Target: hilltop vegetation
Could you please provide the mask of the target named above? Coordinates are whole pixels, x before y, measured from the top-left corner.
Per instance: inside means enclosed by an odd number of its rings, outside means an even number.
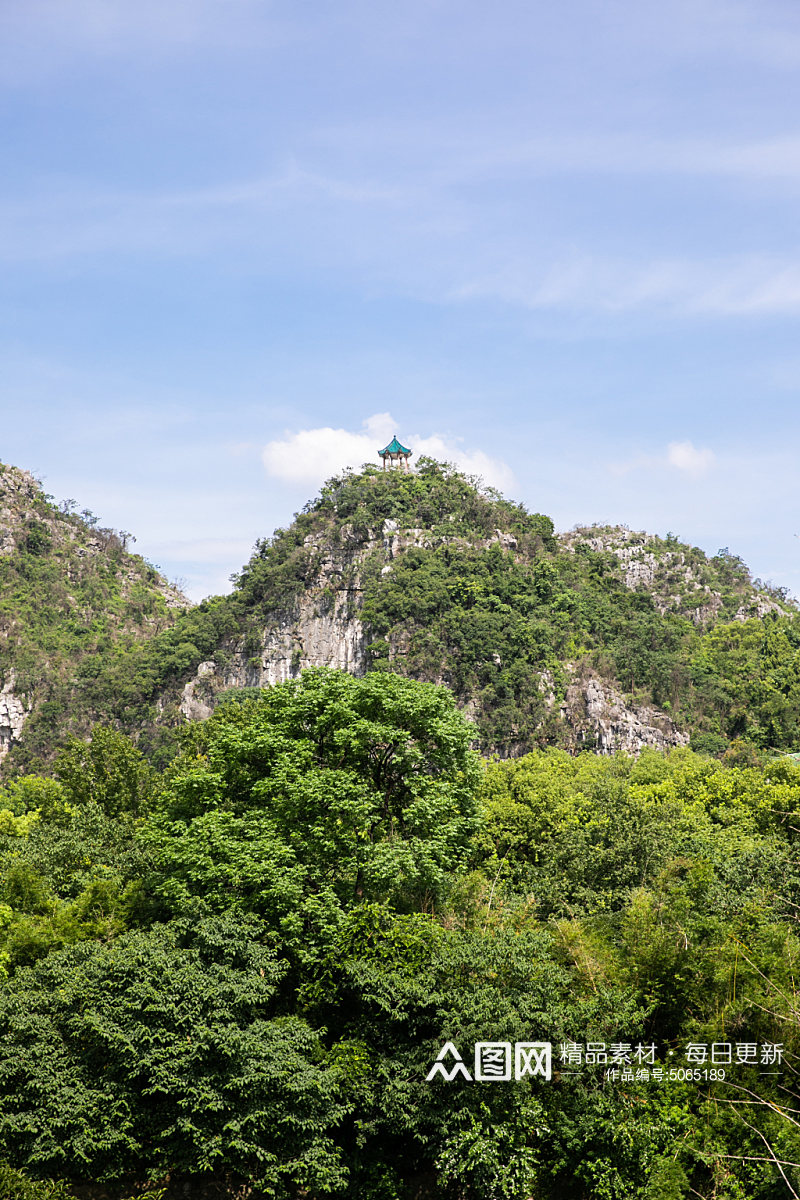
[[[232,602],[245,640],[253,635],[314,578],[323,549],[340,547],[345,537],[362,550],[363,603],[359,615],[369,631],[369,669],[399,672],[411,677],[446,682],[463,704],[471,701],[486,750],[552,745],[575,746],[574,734],[559,712],[571,676],[589,670],[617,683],[633,703],[657,705],[690,733],[696,748],[719,753],[738,738],[760,748],[789,749],[800,744],[800,619],[783,594],[757,589],[742,562],[724,551],[712,559],[673,538],[648,540],[646,553],[667,564],[681,557],[682,579],[666,581],[679,590],[676,607],[665,609],[660,596],[644,585],[629,587],[620,558],[610,548],[592,549],[592,530],[563,542],[555,537],[551,519],[478,489],[459,473],[432,462],[423,462],[415,474],[370,470],[332,480],[289,528],[261,544],[238,578]],[[406,542],[388,563],[383,538],[388,521]],[[712,609],[706,619],[696,620],[700,602]]]
[[[9,633],[5,660],[15,667],[19,691],[35,703],[22,746],[11,755],[6,770],[46,763],[59,733],[87,731],[94,720],[110,721],[133,734],[156,764],[174,754],[181,690],[203,661],[223,673],[230,661],[257,662],[266,631],[286,624],[311,593],[320,618],[345,595],[348,618],[364,627],[363,669],[446,683],[475,716],[483,751],[517,755],[535,747],[593,748],[593,732],[574,720],[572,685],[592,676],[607,683],[632,710],[651,705],[667,728],[686,731],[694,748],[719,755],[742,742],[760,751],[800,747],[800,615],[784,593],[753,582],[745,565],[725,550],[711,558],[671,536],[659,539],[608,528],[583,529],[557,538],[550,519],[504,499],[447,466],[423,459],[413,474],[369,468],[331,480],[288,527],[261,541],[234,581],[234,591],[183,612],[166,608],[164,587],[144,564],[115,545],[78,557],[92,531],[75,517],[61,517],[71,536],[56,538],[29,519],[13,553],[0,558],[0,565],[15,582],[5,595],[10,628],[21,630],[17,647]],[[302,654],[295,653],[290,673],[298,673]]]
[[[483,748],[508,753],[545,745],[575,746],[575,733],[561,710],[571,679],[591,672],[616,684],[632,704],[654,704],[690,733],[694,747],[720,754],[735,739],[762,749],[791,749],[800,744],[800,618],[784,596],[757,589],[742,562],[724,552],[711,559],[674,539],[647,541],[646,554],[668,568],[663,586],[678,590],[669,608],[658,589],[630,582],[623,560],[609,545],[595,550],[597,530],[557,540],[551,520],[479,489],[456,471],[425,461],[414,475],[368,469],[331,481],[287,529],[262,542],[237,578],[232,596],[200,607],[144,652],[149,665],[166,649],[169,664],[182,652],[190,663],[226,656],[237,645],[257,651],[262,629],[280,618],[314,582],[326,555],[337,561],[327,590],[358,588],[353,613],[367,628],[368,653],[364,668],[446,683],[475,714]],[[669,575],[679,558],[682,576],[677,582]],[[387,538],[398,541],[389,558]],[[161,671],[162,687],[171,675]]]
[[[58,507],[29,474],[0,464],[0,665],[3,683],[12,693],[24,699],[25,744],[15,752],[19,765],[47,755],[57,737],[87,729],[87,701],[110,658],[142,643],[166,629],[188,602],[140,557],[127,551],[130,535],[99,526],[98,520],[88,509],[78,514],[73,500]]]

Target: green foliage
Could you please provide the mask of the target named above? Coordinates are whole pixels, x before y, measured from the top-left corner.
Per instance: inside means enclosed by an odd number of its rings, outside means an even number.
[[[4,1163],[0,1163],[0,1200],[74,1200],[74,1194],[63,1182],[51,1181],[38,1181],[27,1178],[23,1174]]]
[[[367,537],[370,530],[381,527],[385,521],[394,521],[402,528],[425,529],[434,537],[488,537],[501,528],[553,548],[553,521],[540,514],[529,514],[523,506],[507,501],[492,489],[480,488],[478,480],[457,471],[453,466],[422,457],[413,472],[384,471],[366,464],[360,473],[347,472],[328,481],[317,499],[307,506],[303,515],[316,521],[333,516],[338,523],[350,526],[356,534]]]
[[[636,1147],[622,1158],[614,1141],[611,1111],[603,1112],[595,1097],[566,1081],[552,1085],[534,1081],[514,1086],[451,1085],[440,1079],[429,1083],[424,1080],[444,1040],[453,1040],[469,1060],[473,1043],[486,1039],[527,1040],[532,1036],[563,1042],[578,1027],[612,1039],[619,1030],[641,1030],[644,1014],[623,988],[606,987],[592,995],[583,985],[572,964],[563,962],[552,933],[523,923],[497,922],[475,931],[443,930],[429,917],[415,921],[374,910],[352,914],[335,948],[324,985],[328,998],[317,1008],[346,1056],[350,1085],[357,1104],[358,1122],[347,1140],[352,1195],[412,1197],[415,1184],[425,1179],[431,1194],[465,1198],[581,1195],[567,1190],[576,1170],[570,1139],[595,1142],[597,1158],[614,1158],[620,1178],[632,1185],[652,1144],[666,1146],[674,1132],[674,1122],[649,1119]],[[381,1188],[375,1185],[375,1164],[381,1163]]]
[[[657,1160],[648,1180],[647,1189],[645,1193],[645,1200],[681,1200],[687,1193],[689,1186],[689,1181],[683,1169],[674,1158],[664,1157]]]
[[[65,787],[57,781],[36,777],[22,777],[10,783],[4,791],[5,812],[0,812],[0,966],[2,973],[14,972],[18,966],[31,964],[52,950],[89,939],[114,937],[131,924],[146,918],[147,904],[139,877],[147,868],[129,812],[111,816],[90,794],[98,786],[97,763],[107,762],[109,746],[122,751],[123,761],[139,762],[139,755],[117,734],[109,741],[99,738],[106,760],[97,748],[94,760],[83,742],[77,745],[71,780],[74,789],[67,803]],[[125,809],[130,794],[125,773],[117,777],[121,793],[115,798],[108,778],[101,776],[100,797],[112,811]],[[85,776],[79,775],[83,755]]]
[[[689,660],[692,684],[697,696],[696,708],[703,714],[698,726],[724,735],[729,739],[745,739],[761,749],[791,749],[800,744],[800,618],[769,613],[761,620],[752,620],[711,629],[700,639]]]
[[[323,611],[338,593],[361,589],[371,669],[449,684],[462,704],[472,704],[483,750],[512,756],[541,745],[576,749],[589,743],[561,713],[573,672],[613,681],[634,702],[662,707],[692,736],[692,748],[721,755],[736,738],[764,751],[796,748],[800,740],[800,619],[783,594],[754,584],[743,564],[726,550],[710,558],[674,538],[652,539],[603,528],[576,532],[565,545],[554,538],[552,520],[508,501],[447,465],[422,458],[411,473],[369,467],[333,478],[287,528],[259,541],[229,596],[212,598],[177,616],[167,609],[150,568],[125,553],[119,540],[68,512],[56,513],[45,499],[29,531],[46,526],[51,545],[35,538],[0,563],[0,653],[15,670],[22,694],[35,702],[22,746],[15,748],[4,770],[41,767],[53,759],[54,733],[85,737],[92,722],[130,732],[151,762],[162,768],[179,752],[180,689],[204,660],[222,667],[233,652],[252,658],[260,653],[265,624],[282,619],[311,587]],[[649,586],[628,587],[617,555],[607,548],[623,539],[629,565],[641,559]],[[774,609],[758,618],[755,598]],[[298,670],[302,652],[295,646],[291,667]],[[319,584],[322,562],[326,562],[326,589]]]
[[[202,729],[202,754],[188,752],[175,766],[158,812],[148,826],[145,839],[157,854],[164,880],[156,889],[170,911],[181,911],[193,897],[205,906],[256,911],[272,920],[302,959],[316,954],[348,905],[370,899],[389,899],[401,907],[435,903],[446,893],[450,873],[464,855],[474,823],[474,794],[480,768],[469,746],[472,732],[445,689],[389,676],[360,678],[317,668],[244,703],[223,705]]]
[[[673,606],[677,589],[678,608],[668,608],[651,591],[627,587],[616,556],[577,539],[564,549],[554,541],[550,521],[478,491],[472,481],[435,463],[413,475],[369,470],[332,481],[302,519],[308,522],[329,514],[328,539],[333,542],[345,527],[357,538],[375,537],[385,521],[412,532],[415,542],[395,553],[388,573],[384,553],[377,549],[363,563],[363,617],[369,629],[372,668],[424,679],[444,679],[462,701],[475,704],[483,749],[515,754],[536,744],[574,746],[574,731],[556,714],[566,688],[565,660],[615,680],[639,701],[667,708],[693,735],[696,748],[722,753],[733,738],[744,738],[760,748],[790,748],[800,743],[800,619],[787,608],[761,619],[729,621],[753,599],[753,587],[745,567],[723,552],[712,560],[673,539],[648,541],[647,550]],[[694,619],[712,592],[718,597],[710,617]],[[692,572],[692,590],[686,590],[685,570]]]
[[[45,553],[51,548],[52,542],[47,526],[40,521],[33,520],[28,523],[20,543],[20,549],[28,555],[37,556]]]
[[[793,843],[785,828],[800,803],[800,769],[790,762],[772,763],[763,768],[734,768],[682,749],[666,757],[651,751],[636,760],[628,757],[602,758],[585,753],[575,757],[560,751],[538,752],[513,762],[492,764],[487,769],[483,793],[484,821],[475,842],[488,873],[500,869],[503,881],[517,891],[534,895],[541,914],[560,916],[622,907],[640,889],[654,886],[694,888],[696,898],[717,888],[716,903],[735,906],[772,901],[781,916],[789,915],[784,903],[798,883]],[[718,871],[719,886],[712,881]]]
[[[727,1083],[672,1080],[603,1084],[600,1067],[568,1073],[557,1056],[562,1042],[653,1042],[666,1069],[691,1041],[781,1042],[790,1065],[800,1053],[794,982],[800,972],[800,942],[793,931],[800,906],[800,768],[789,760],[761,759],[741,743],[723,763],[688,751],[610,758],[552,750],[480,768],[469,746],[473,733],[445,689],[377,671],[364,678],[314,669],[260,694],[233,695],[185,738],[182,754],[148,795],[144,818],[131,815],[141,761],[118,734],[68,748],[63,783],[30,776],[9,785],[2,800],[10,819],[0,837],[0,962],[7,977],[0,1004],[0,1154],[25,1180],[54,1175],[91,1200],[125,1200],[145,1188],[198,1196],[321,1197],[468,1200],[632,1200],[697,1194],[705,1200],[779,1200],[783,1184],[761,1138],[775,1150],[794,1185],[799,1138],[784,1114],[782,1080],[745,1067],[731,1080],[756,1102],[743,1121]],[[482,1084],[426,1078],[444,1041],[453,1041],[469,1063],[476,1041],[551,1041],[555,1050],[553,1080]]]
[[[0,1118],[0,1142],[7,1155],[30,1170],[97,1182],[135,1175],[155,1178],[170,1171],[198,1177],[228,1170],[249,1178],[271,1196],[289,1196],[297,1185],[330,1191],[344,1180],[339,1157],[330,1135],[343,1115],[335,1073],[327,1068],[319,1034],[297,1016],[274,1016],[274,994],[283,969],[262,941],[263,929],[253,918],[231,917],[163,927],[121,937],[110,947],[87,945],[52,953],[34,970],[19,971],[0,1000],[0,1085],[6,1098]]]
[[[93,728],[88,742],[73,738],[58,755],[54,765],[55,774],[62,785],[67,804],[74,806],[95,803],[110,816],[136,815],[145,810],[152,798],[155,786],[154,773],[141,754],[124,735],[112,729],[98,725]]]
[[[32,706],[23,746],[14,747],[4,770],[39,767],[51,759],[59,734],[85,733],[93,715],[109,712],[108,683],[102,681],[105,666],[123,649],[145,641],[170,625],[174,617],[165,599],[163,581],[144,559],[126,552],[124,535],[100,526],[90,512],[78,517],[68,505],[59,510],[29,477],[6,467],[0,475],[0,483],[8,527],[17,534],[15,553],[0,555],[0,661],[6,683],[12,670],[14,690]]]
[[[17,814],[17,824],[15,829],[3,826],[2,833],[29,833],[34,822],[40,820],[68,826],[72,813],[66,801],[63,787],[58,781],[48,778],[28,775],[12,780],[0,794],[9,810]]]
[[[1,558],[0,650],[36,706],[0,794],[0,1199],[127,1200],[135,1195],[376,1200],[669,1200],[780,1200],[798,1181],[800,1153],[790,1075],[800,1056],[796,981],[800,973],[800,766],[771,752],[800,746],[800,618],[773,589],[774,610],[759,618],[747,568],[725,550],[711,559],[677,541],[626,535],[630,562],[640,556],[653,583],[629,588],[604,530],[580,531],[558,544],[549,519],[502,500],[451,468],[422,459],[416,472],[351,471],[329,482],[288,528],[259,543],[229,597],[217,597],[173,619],[155,596],[157,580],[105,531],[31,491],[13,555]],[[174,701],[201,660],[261,654],[264,622],[286,613],[327,559],[323,612],[360,587],[372,669],[365,678],[316,669],[275,688],[231,690],[208,722],[179,731]],[[786,1075],[743,1067],[727,1081],[604,1082],[599,1068],[570,1074],[557,1059],[560,1042],[654,1042],[667,1068],[691,1040],[784,1044]],[[692,750],[603,758],[579,752],[574,731],[559,715],[574,671],[617,681],[633,703],[656,702],[692,733]],[[556,1049],[554,1079],[485,1084],[425,1078],[446,1039],[465,1052],[485,1040],[550,1040]],[[480,745],[523,756],[481,765],[471,746]],[[456,707],[471,701],[478,732]]]
[[[796,844],[800,770],[787,760],[744,766],[725,765],[681,750],[668,756],[644,753],[638,761],[548,752],[488,768],[483,798],[484,820],[475,844],[483,872],[493,880],[493,908],[534,918],[548,917],[558,932],[560,950],[590,989],[624,985],[643,1008],[645,1038],[676,1048],[694,1039],[784,1042],[790,1063],[800,1047],[794,996],[800,949],[794,930],[800,894]],[[741,1094],[725,1084],[687,1094],[679,1103],[688,1125],[680,1164],[651,1141],[645,1155],[655,1154],[644,1196],[697,1194],[752,1198],[777,1196],[774,1167],[764,1167],[762,1134],[793,1163],[798,1143],[788,1122],[761,1121],[782,1094],[766,1076],[737,1081],[734,1071],[733,1085],[752,1089]],[[728,1106],[739,1094],[755,1097],[751,1125],[743,1125]],[[633,1194],[600,1177],[594,1150],[592,1196]],[[692,1110],[707,1123],[688,1127]]]

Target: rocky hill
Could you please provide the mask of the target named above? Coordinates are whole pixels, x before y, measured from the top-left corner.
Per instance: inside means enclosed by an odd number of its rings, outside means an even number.
[[[507,757],[541,743],[593,748],[603,753],[690,743],[717,753],[742,735],[761,745],[793,745],[797,735],[796,663],[776,686],[763,659],[769,639],[788,638],[786,668],[796,655],[797,612],[783,593],[754,583],[744,564],[724,551],[711,559],[694,547],[621,528],[582,528],[556,538],[550,519],[478,490],[473,483],[436,463],[423,463],[413,476],[369,470],[332,481],[289,529],[260,544],[237,582],[238,625],[200,663],[169,701],[187,719],[204,718],[230,688],[257,688],[294,676],[306,666],[325,665],[352,671],[389,670],[448,684],[479,725],[482,749]],[[739,677],[744,670],[757,677],[759,694],[745,711]]]
[[[86,694],[98,688],[107,660],[151,638],[168,628],[189,602],[140,557],[126,551],[127,535],[102,527],[91,512],[75,513],[73,501],[58,506],[29,472],[0,464],[0,762],[16,747],[16,762],[46,757],[50,743],[70,732],[84,731],[92,710]]]
[[[716,621],[734,620],[740,621],[763,616],[770,612],[784,615],[795,610],[794,604],[789,602],[785,591],[753,583],[746,565],[723,549],[711,560],[698,548],[682,544],[674,536],[663,539],[651,534],[629,530],[626,526],[580,527],[559,536],[559,543],[574,554],[577,547],[585,547],[597,553],[610,553],[618,560],[621,577],[629,590],[645,590],[652,596],[655,607],[663,615],[670,612],[685,616],[696,625],[706,627]]]
[[[682,745],[720,754],[736,739],[765,750],[800,747],[800,614],[783,592],[753,582],[744,563],[722,550],[713,558],[671,536],[664,539],[618,527],[591,527],[556,536],[550,519],[488,492],[446,465],[423,459],[412,474],[368,468],[331,480],[288,528],[260,541],[231,593],[191,608],[142,559],[127,553],[120,536],[53,504],[26,473],[6,468],[0,479],[3,500],[0,566],[7,581],[0,610],[1,736],[12,768],[43,759],[59,738],[102,719],[130,731],[155,761],[171,756],[176,731],[188,720],[205,718],[231,689],[258,688],[295,676],[306,666],[329,666],[353,672],[390,671],[447,684],[477,724],[482,751],[509,758],[540,744],[602,752]]]

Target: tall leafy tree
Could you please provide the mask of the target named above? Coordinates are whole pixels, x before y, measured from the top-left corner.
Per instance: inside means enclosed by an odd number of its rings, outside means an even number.
[[[161,878],[156,887],[168,909],[179,912],[192,902],[213,910],[233,908],[257,912],[273,920],[301,957],[314,954],[315,941],[337,926],[347,908],[377,898],[405,909],[439,904],[448,889],[451,872],[464,857],[475,823],[479,760],[469,747],[474,733],[445,688],[378,673],[362,679],[331,670],[315,669],[243,702],[225,704],[197,734],[197,743],[176,767],[157,813],[145,833],[159,855]]]

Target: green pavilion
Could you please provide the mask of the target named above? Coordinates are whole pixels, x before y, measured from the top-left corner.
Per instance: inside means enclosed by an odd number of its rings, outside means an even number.
[[[392,440],[388,445],[378,452],[383,462],[383,468],[386,469],[388,460],[389,466],[398,465],[402,470],[409,471],[409,466],[408,460],[413,452],[401,444],[395,434]]]

